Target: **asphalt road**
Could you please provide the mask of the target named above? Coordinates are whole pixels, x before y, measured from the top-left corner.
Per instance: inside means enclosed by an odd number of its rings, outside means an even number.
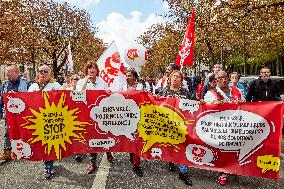
[[[209,189],[219,188],[250,189],[277,189],[284,188],[284,179],[282,178],[278,181],[258,178],[229,175],[228,178],[228,183],[225,187],[217,185],[216,180],[218,173],[216,172],[190,168],[190,177],[193,182],[193,186],[191,187],[186,186],[183,182],[178,179],[178,172],[172,173],[167,170],[167,163],[158,161],[148,160],[143,160],[141,165],[144,170],[144,177],[141,178],[136,176],[132,171],[129,159],[129,155],[124,153],[115,153],[114,155],[115,159],[114,164],[111,165],[107,162],[104,154],[99,154],[98,163],[99,169],[92,175],[86,175],[86,169],[88,165],[88,160],[85,155],[83,162],[79,163],[75,162],[71,157],[60,161],[56,161],[55,166],[55,176],[50,180],[45,180],[44,175],[43,162],[19,161],[0,162],[0,189],[66,189],[104,189],[102,188],[111,189],[115,188],[120,189],[141,189],[171,189],[175,188],[178,189],[187,188],[200,189],[204,188]],[[0,146],[1,153],[3,148],[3,126],[0,129]],[[284,159],[281,157],[281,177],[284,176],[283,168],[284,164]],[[283,140],[282,142],[282,153],[284,147]]]

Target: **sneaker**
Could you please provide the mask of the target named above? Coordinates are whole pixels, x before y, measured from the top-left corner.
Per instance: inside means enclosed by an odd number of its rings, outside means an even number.
[[[170,162],[168,165],[169,170],[172,172],[176,171],[175,170],[175,166],[174,163]]]
[[[142,168],[139,166],[135,166],[132,168],[135,174],[140,177],[143,177],[144,174]]]
[[[45,179],[47,179],[47,180],[52,178],[54,174],[55,173],[51,170],[46,170],[45,175]]]
[[[188,178],[188,174],[186,173],[179,173],[179,179],[183,181],[186,185],[191,186],[192,186],[192,181]]]
[[[114,159],[111,152],[106,152],[107,156],[107,158],[108,162],[112,164],[113,163],[113,159]]]
[[[221,174],[218,179],[218,183],[223,186],[225,186],[227,182],[226,174]]]
[[[93,174],[96,169],[97,168],[96,163],[90,163],[88,168],[87,169],[87,173],[89,174]]]
[[[80,154],[76,154],[74,159],[78,162],[82,162],[82,155]]]

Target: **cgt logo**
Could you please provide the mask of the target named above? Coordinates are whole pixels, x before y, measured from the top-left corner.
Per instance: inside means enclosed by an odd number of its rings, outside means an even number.
[[[133,61],[138,58],[139,58],[138,51],[137,49],[129,49],[127,52],[127,58]]]
[[[109,86],[112,82],[113,83],[115,77],[118,76],[119,71],[123,73],[124,75],[124,68],[120,61],[120,57],[118,51],[111,55],[113,56],[108,57],[105,62],[105,68],[100,72],[100,76]]]

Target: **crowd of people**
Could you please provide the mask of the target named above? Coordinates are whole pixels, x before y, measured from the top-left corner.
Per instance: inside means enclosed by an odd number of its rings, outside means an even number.
[[[169,64],[166,68],[165,74],[161,78],[149,77],[139,77],[138,73],[132,68],[127,69],[126,74],[126,84],[122,86],[121,91],[144,90],[157,96],[197,100],[203,103],[213,103],[217,104],[230,103],[235,103],[263,101],[276,101],[280,100],[279,89],[273,80],[270,79],[270,69],[265,67],[260,70],[260,77],[250,83],[248,87],[239,82],[240,76],[237,72],[228,73],[222,69],[220,64],[215,64],[211,73],[204,77],[189,77],[181,72],[179,67],[175,64]],[[36,80],[31,83],[21,76],[19,68],[15,65],[7,66],[6,73],[8,79],[4,81],[0,89],[1,94],[16,92],[48,91],[57,90],[75,90],[79,91],[90,90],[104,90],[109,91],[108,86],[99,76],[99,68],[95,61],[90,61],[83,70],[69,77],[69,81],[58,83],[52,76],[52,69],[47,65],[43,65],[38,68]],[[8,131],[8,127],[5,123],[4,150],[0,160],[11,160],[11,144]],[[130,154],[130,161],[134,172],[138,177],[143,177],[143,170],[140,165],[142,159],[136,154]],[[179,165],[179,179],[183,181],[186,185],[192,185],[192,181],[189,179],[187,166]],[[90,162],[86,172],[91,175],[97,168],[97,153],[88,154]],[[52,178],[54,174],[53,167],[54,161],[44,161],[45,176],[46,180]],[[220,173],[218,182],[221,186],[226,184],[227,178],[225,173]],[[0,109],[0,116],[3,117],[6,124],[3,98],[1,98]],[[111,153],[107,151],[107,159],[111,164],[113,161],[113,157]],[[83,158],[81,154],[75,154],[74,159],[80,162]],[[174,163],[169,163],[168,169],[174,173],[175,167]]]

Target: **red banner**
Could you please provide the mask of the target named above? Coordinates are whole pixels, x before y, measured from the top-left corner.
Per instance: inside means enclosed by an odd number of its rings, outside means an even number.
[[[283,102],[267,102],[217,105],[209,104],[202,105],[198,101],[170,98],[156,98],[147,93],[138,91],[115,93],[108,94],[104,91],[89,91],[85,92],[69,91],[16,93],[8,94],[4,97],[6,107],[7,119],[12,146],[13,157],[17,159],[40,160],[51,160],[64,158],[78,153],[83,154],[93,152],[128,152],[135,153],[146,159],[157,159],[186,165],[192,167],[242,175],[279,179],[281,135],[282,130]]]
[[[190,20],[188,24],[186,32],[180,48],[179,54],[177,56],[176,60],[176,64],[180,66],[181,68],[184,66],[191,66],[193,65],[194,49],[194,10],[192,10],[192,12]]]

